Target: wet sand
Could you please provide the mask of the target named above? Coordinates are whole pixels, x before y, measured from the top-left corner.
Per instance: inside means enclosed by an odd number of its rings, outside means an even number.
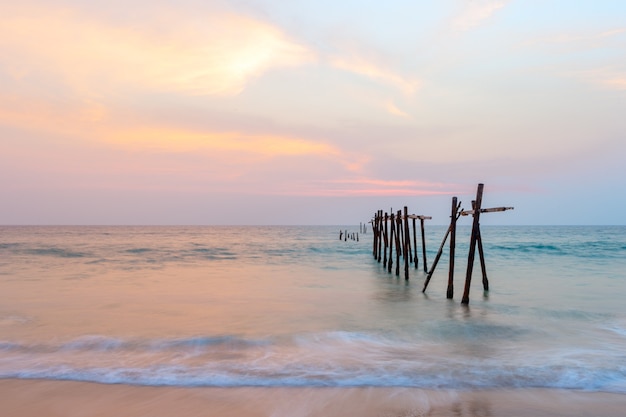
[[[623,417],[626,406],[626,395],[619,394],[537,389],[473,391],[427,390],[408,388],[185,388],[112,385],[66,381],[0,379],[0,416],[41,417],[149,416],[154,417],[176,416],[265,417],[404,417],[432,416],[437,417],[569,417],[586,416]]]

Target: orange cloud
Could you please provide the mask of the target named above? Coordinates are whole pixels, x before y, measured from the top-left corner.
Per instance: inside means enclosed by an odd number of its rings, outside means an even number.
[[[86,99],[60,103],[27,97],[14,94],[3,94],[0,90],[0,123],[29,131],[44,132],[48,134],[60,134],[68,136],[80,136],[86,131],[92,132],[98,129],[99,124],[107,119],[107,108],[94,100]]]
[[[106,141],[128,148],[153,149],[171,152],[189,152],[199,150],[221,151],[254,154],[265,156],[280,156],[313,155],[334,157],[340,155],[340,151],[329,144],[302,139],[260,134],[256,135],[233,132],[197,132],[164,128],[139,128],[123,131],[114,131],[106,133]]]
[[[166,33],[161,33],[150,27],[151,22],[146,20],[140,28],[114,26],[74,12],[39,6],[35,9],[12,8],[10,14],[0,15],[0,50],[5,58],[0,58],[0,64],[17,80],[32,74],[52,74],[56,80],[84,94],[102,95],[119,93],[120,89],[141,87],[192,94],[217,95],[232,95],[241,92],[250,80],[271,68],[297,65],[314,60],[314,55],[307,48],[292,41],[278,29],[268,24],[244,17],[221,13],[203,17],[202,25],[175,26]],[[187,16],[187,20],[193,21],[193,16]]]
[[[300,193],[308,195],[331,196],[415,196],[438,195],[448,195],[459,193],[459,186],[452,184],[404,180],[381,180],[365,178],[359,179],[338,180],[321,183],[318,186],[301,189]]]

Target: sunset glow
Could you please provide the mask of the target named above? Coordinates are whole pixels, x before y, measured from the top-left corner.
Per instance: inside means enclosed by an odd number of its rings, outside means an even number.
[[[407,204],[445,213],[452,194],[469,201],[477,183],[482,181],[492,202],[521,207],[508,223],[623,223],[612,195],[624,186],[626,78],[626,4],[614,1],[529,3],[500,0],[421,2],[396,1],[379,6],[351,1],[334,4],[267,0],[243,4],[217,1],[96,2],[26,0],[17,4],[0,4],[0,184],[6,204],[0,211],[0,224],[52,223],[133,223],[129,208],[154,212],[150,222],[167,224],[210,223],[205,212],[185,215],[159,209],[163,202],[178,201],[211,209],[224,224],[238,223],[235,206],[264,204],[289,205],[303,214],[295,222],[307,223],[309,210],[342,208],[342,218],[321,217],[313,221],[332,224],[363,220],[381,206]],[[245,220],[251,223],[281,223],[280,216],[261,215]],[[581,197],[582,188],[594,194],[592,199]],[[98,201],[102,210],[83,209]]]

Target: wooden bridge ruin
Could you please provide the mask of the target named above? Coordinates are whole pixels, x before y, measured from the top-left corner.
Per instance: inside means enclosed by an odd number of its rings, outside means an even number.
[[[441,257],[449,236],[449,267],[446,297],[452,300],[454,292],[454,277],[456,234],[456,226],[458,219],[462,216],[469,216],[473,217],[464,290],[461,303],[465,305],[469,304],[469,294],[475,256],[477,248],[481,266],[483,288],[485,292],[489,292],[489,282],[487,277],[484,254],[480,229],[480,217],[481,213],[499,212],[513,209],[513,207],[482,208],[482,200],[484,184],[480,183],[477,188],[476,199],[472,201],[472,210],[463,210],[456,197],[452,198],[450,224],[446,232],[430,269],[428,267],[426,255],[425,220],[431,220],[431,216],[408,214],[408,207],[398,211],[389,213],[382,210],[377,211],[372,221],[373,239],[373,257],[391,274],[395,264],[395,275],[400,276],[400,266],[402,257],[405,280],[409,280],[410,265],[413,264],[414,269],[418,269],[419,263],[417,243],[416,220],[420,220],[423,271],[427,274],[422,292],[425,292]],[[412,225],[412,236],[409,219]],[[395,249],[395,263],[394,260],[394,247]]]

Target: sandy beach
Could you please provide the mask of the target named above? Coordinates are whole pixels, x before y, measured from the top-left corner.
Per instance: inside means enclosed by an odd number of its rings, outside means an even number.
[[[332,417],[336,416],[393,417],[427,416],[442,417],[506,417],[558,417],[593,416],[614,417],[623,416],[626,396],[618,394],[542,389],[477,391],[424,390],[407,388],[179,388],[132,386],[117,384],[112,385],[64,381],[0,379],[0,416],[93,417],[115,416],[136,417],[142,416],[161,417],[171,416],[294,417]]]

